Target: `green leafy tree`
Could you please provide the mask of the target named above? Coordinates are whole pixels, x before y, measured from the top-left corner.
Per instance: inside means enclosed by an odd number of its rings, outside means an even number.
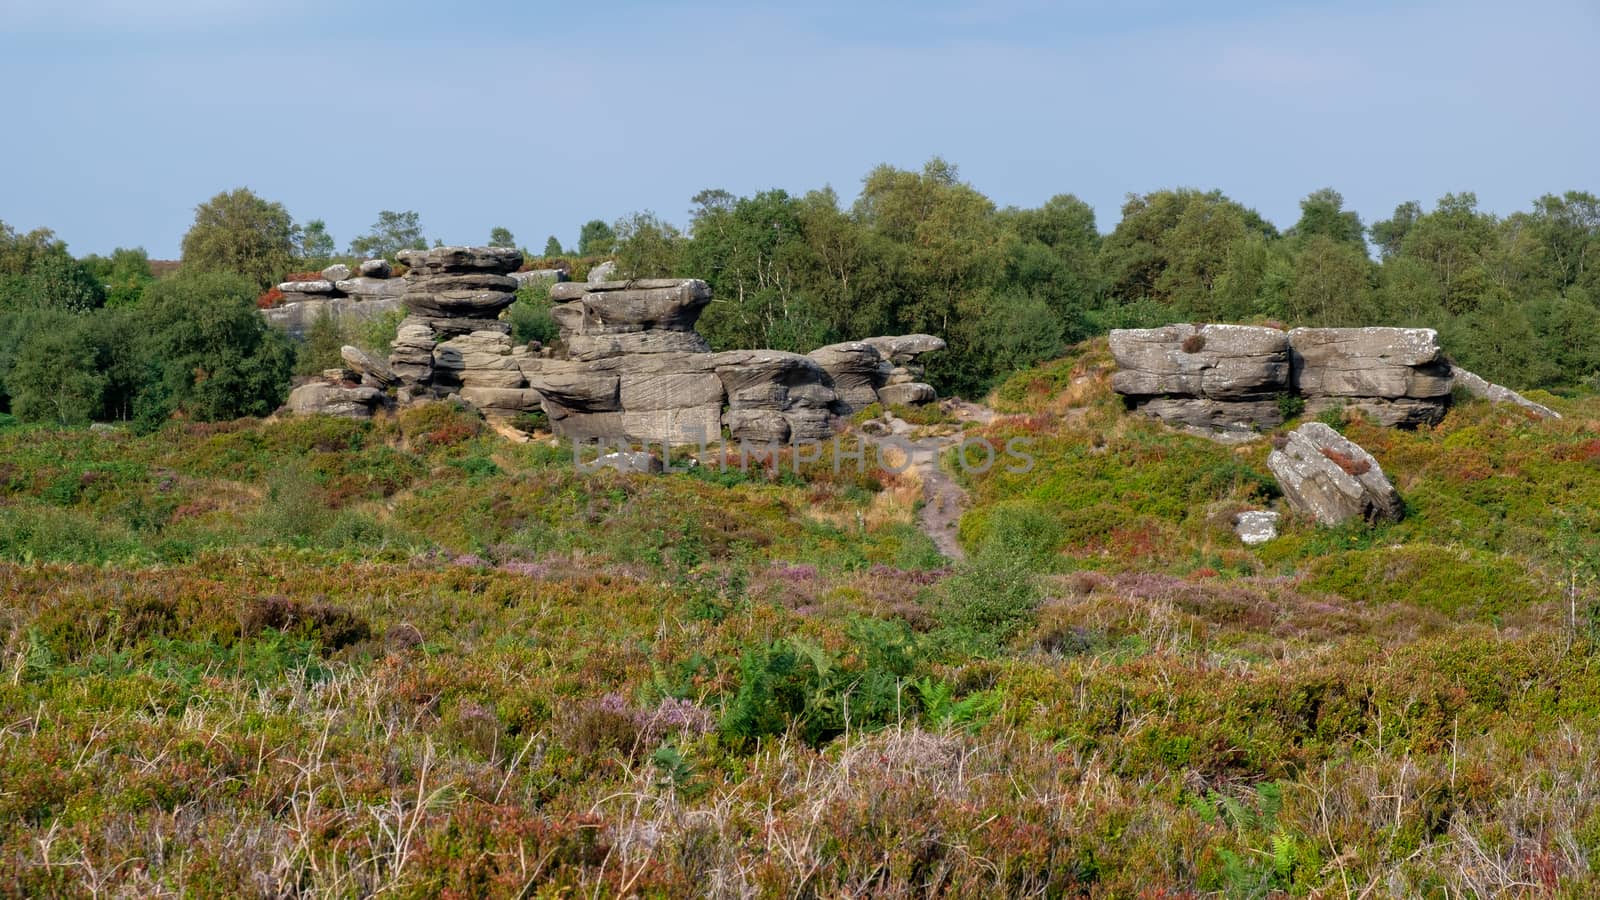
[[[427,249],[428,245],[421,226],[419,214],[413,211],[398,212],[389,210],[382,210],[369,233],[355,238],[350,245],[350,254],[366,258],[385,258],[394,260],[401,249]]]
[[[86,270],[105,286],[106,306],[116,308],[136,307],[147,287],[154,279],[147,252],[142,248],[117,248],[109,258],[92,255],[80,261]]]
[[[1372,240],[1379,246],[1382,258],[1386,260],[1398,256],[1405,238],[1422,214],[1421,205],[1414,201],[1407,201],[1397,206],[1391,218],[1373,223],[1370,229]]]
[[[516,247],[516,243],[513,233],[509,230],[503,227],[496,227],[492,229],[489,237],[488,246],[493,247],[499,247],[512,248]]]
[[[105,291],[101,282],[89,268],[72,257],[63,241],[59,240],[51,230],[42,228],[20,235],[0,221],[0,308],[13,310],[42,309],[81,311],[100,307],[105,301]]]
[[[152,378],[137,402],[137,418],[142,427],[154,427],[176,412],[198,420],[211,421],[268,414],[285,400],[294,355],[286,337],[268,326],[255,308],[255,285],[242,277],[216,273],[190,273],[158,281],[146,295],[140,321],[146,337],[143,352],[154,368]]]
[[[1292,324],[1324,326],[1356,326],[1374,320],[1371,303],[1373,275],[1371,262],[1362,247],[1324,233],[1318,233],[1307,239],[1295,260],[1293,286],[1288,297],[1286,316]]]
[[[1183,189],[1130,196],[1123,208],[1123,218],[1101,246],[1101,263],[1111,297],[1120,302],[1153,301],[1171,309],[1174,317],[1221,319],[1229,306],[1238,304],[1241,275],[1230,275],[1229,266],[1256,263],[1240,244],[1259,238],[1272,242],[1279,237],[1276,229],[1251,210],[1237,204],[1218,191],[1205,192]]]
[[[295,249],[293,223],[282,204],[262,199],[247,188],[239,188],[229,192],[220,193],[196,207],[194,223],[183,239],[181,256],[188,271],[232,273],[244,276],[261,291],[268,288],[291,268]]]
[[[8,390],[13,394],[13,410],[23,421],[46,422],[62,426],[85,425],[100,413],[108,380],[104,373],[101,349],[92,338],[83,318],[74,316],[59,327],[33,332],[21,346],[12,372],[7,380]]]
[[[566,255],[558,238],[552,235],[548,237],[543,253],[546,258],[556,258]]]
[[[320,219],[314,219],[298,230],[296,253],[301,259],[322,261],[333,257],[337,251],[336,242],[328,231],[325,221]]]
[[[635,278],[664,277],[673,274],[679,267],[682,235],[678,230],[648,210],[634,214],[618,222],[615,227],[616,243],[614,250],[620,272]]]
[[[586,257],[602,255],[612,252],[617,240],[617,235],[613,227],[601,220],[595,219],[584,224],[580,232],[578,247],[578,255]]]
[[[1301,218],[1290,231],[1289,236],[1303,242],[1318,236],[1324,236],[1336,242],[1365,247],[1365,229],[1357,212],[1343,209],[1344,200],[1341,194],[1330,186],[1313,192],[1300,202]]]

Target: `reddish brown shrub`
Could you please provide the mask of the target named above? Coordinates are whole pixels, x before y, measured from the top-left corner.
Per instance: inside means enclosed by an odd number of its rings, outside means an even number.
[[[1332,461],[1348,474],[1354,476],[1359,476],[1369,471],[1371,467],[1370,462],[1364,459],[1357,459],[1331,448],[1324,448],[1320,451],[1327,458]]]
[[[1193,334],[1183,340],[1181,347],[1183,352],[1191,354],[1200,352],[1205,346],[1205,339],[1203,335],[1197,334]]]
[[[285,297],[283,293],[277,287],[273,287],[259,296],[256,302],[259,309],[269,309],[275,307],[284,301]]]

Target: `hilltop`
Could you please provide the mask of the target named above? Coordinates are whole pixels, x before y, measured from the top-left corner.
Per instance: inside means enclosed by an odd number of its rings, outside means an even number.
[[[891,474],[817,462],[646,475],[575,471],[568,451],[543,439],[511,445],[469,410],[442,402],[362,422],[313,417],[170,424],[153,434],[0,426],[0,601],[4,654],[0,885],[9,893],[370,893],[422,895],[951,893],[1128,895],[1503,892],[1589,893],[1600,828],[1594,789],[1600,677],[1596,670],[1600,401],[1531,394],[1563,419],[1462,399],[1434,426],[1405,431],[1329,419],[1379,459],[1408,506],[1401,523],[1328,528],[1288,515],[1276,540],[1250,548],[1232,533],[1234,512],[1280,505],[1266,462],[1270,441],[1225,446],[1128,413],[1110,387],[1111,359],[1102,338],[1006,380],[986,401],[994,416],[919,410],[909,435],[1028,439],[1032,471],[972,471],[946,456],[943,476],[968,496],[956,530],[965,561],[952,562],[918,526],[925,470]]]

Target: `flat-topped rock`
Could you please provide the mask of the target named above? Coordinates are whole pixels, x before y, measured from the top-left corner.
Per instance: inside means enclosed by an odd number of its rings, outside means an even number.
[[[286,294],[326,294],[330,295],[338,293],[337,286],[331,281],[322,279],[319,280],[293,281],[281,283],[277,285],[278,290]]]
[[[341,263],[328,266],[321,271],[322,278],[330,282],[336,282],[350,278],[352,274],[351,266]]]
[[[371,418],[376,410],[384,404],[383,392],[368,386],[348,387],[323,381],[316,381],[296,387],[290,394],[285,405],[285,410],[302,415],[325,415],[347,418]]]
[[[392,264],[386,259],[381,258],[362,261],[359,266],[359,273],[362,277],[378,279],[388,279],[392,277],[394,272]]]
[[[393,298],[403,297],[407,290],[407,284],[404,279],[388,278],[377,278],[364,276],[341,280],[335,283],[335,288],[340,292],[360,299]]]
[[[947,348],[945,340],[936,336],[918,333],[909,335],[868,337],[862,341],[878,350],[882,357],[892,362],[907,362],[924,353],[941,351]]]
[[[523,263],[522,253],[516,248],[447,246],[430,248],[425,250],[408,249],[400,251],[397,255],[399,260],[409,267],[408,278],[415,274],[426,274],[436,272],[452,272],[481,271],[504,275],[516,271]]]
[[[1281,392],[1288,387],[1291,365],[1288,335],[1276,329],[1252,326],[1175,324],[1153,329],[1112,330],[1108,341],[1119,370],[1113,374],[1112,385],[1116,393],[1135,397],[1178,396],[1223,400],[1258,399]]]
[[[1341,397],[1430,399],[1448,397],[1453,384],[1448,363],[1444,360],[1433,329],[1371,327],[1367,328],[1298,328],[1289,333],[1293,369],[1292,382],[1298,392],[1309,397]]]

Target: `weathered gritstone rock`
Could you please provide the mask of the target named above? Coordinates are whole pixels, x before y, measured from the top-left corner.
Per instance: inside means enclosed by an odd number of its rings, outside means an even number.
[[[1437,333],[1431,329],[1369,327],[1365,328],[1298,328],[1289,333],[1293,369],[1291,379],[1295,391],[1308,399],[1308,409],[1323,410],[1340,404],[1360,411],[1380,425],[1408,427],[1435,423],[1444,417],[1453,383],[1450,368],[1437,342]]]
[[[510,299],[520,255],[496,248],[438,248],[401,254],[410,269],[404,301],[412,313],[402,322],[389,361],[406,403],[453,393],[492,416],[543,407],[557,435],[576,439],[698,445],[720,441],[725,424],[733,439],[763,443],[823,439],[831,435],[838,415],[878,401],[880,387],[898,402],[926,402],[934,398],[933,388],[907,378],[885,386],[889,373],[922,376],[912,362],[917,354],[944,348],[943,340],[926,334],[883,338],[820,349],[813,357],[764,349],[713,353],[693,327],[712,296],[708,284],[696,279],[591,280],[583,283],[559,282],[551,286],[552,316],[562,332],[558,351],[513,346],[509,325],[495,317]],[[823,363],[840,373],[837,383]],[[848,392],[842,402],[838,383]]]
[[[346,345],[341,348],[341,357],[350,368],[357,373],[366,386],[382,389],[398,386],[402,381],[390,366],[355,346]]]
[[[367,386],[355,386],[327,381],[314,381],[295,388],[290,394],[284,407],[287,411],[302,415],[320,414],[339,417],[363,419],[371,418],[376,410],[386,405],[383,391]]]
[[[829,345],[812,351],[807,355],[819,365],[831,379],[838,398],[839,412],[843,415],[850,415],[879,401],[878,392],[885,380],[887,362],[877,347],[865,341],[856,341]]]
[[[1290,507],[1311,516],[1323,525],[1334,526],[1359,517],[1371,521],[1400,521],[1404,512],[1403,502],[1372,455],[1324,423],[1309,422],[1290,433],[1285,444],[1270,454],[1267,463],[1278,482]]]
[[[1287,334],[1276,329],[1252,326],[1175,324],[1160,328],[1111,331],[1110,348],[1119,368],[1112,376],[1112,387],[1139,411],[1172,424],[1227,434],[1245,434],[1282,424],[1283,418],[1277,399],[1288,390],[1291,365]]]
[[[514,301],[518,282],[508,275],[522,265],[521,252],[511,248],[470,247],[438,247],[425,250],[401,250],[398,258],[408,266],[406,294],[403,299],[408,309],[417,315],[444,318],[472,318],[493,320]]]
[[[727,422],[731,438],[753,442],[819,441],[833,435],[833,410],[838,398],[827,372],[811,357],[781,351],[764,350],[760,351],[732,351],[715,355],[716,373],[726,391],[729,407]]]
[[[532,269],[524,271],[515,271],[509,274],[514,279],[522,286],[544,282],[555,283],[565,281],[567,274],[563,269]]]
[[[643,279],[579,284],[568,282],[551,287],[550,298],[556,305],[551,314],[560,328],[562,341],[583,358],[595,359],[628,353],[676,352],[705,352],[708,348],[693,327],[712,296],[709,286],[699,279]]]
[[[406,291],[406,280],[392,277],[393,267],[385,260],[368,260],[359,265],[360,277],[352,277],[351,267],[343,264],[332,265],[322,271],[318,279],[280,283],[277,287],[284,296],[284,303],[262,311],[269,323],[296,337],[303,337],[318,318],[328,314],[346,325],[359,324],[400,308],[400,299]]]
[[[1278,512],[1263,510],[1250,510],[1239,513],[1235,519],[1235,532],[1243,543],[1254,546],[1273,540],[1278,536],[1277,526],[1280,516]]]
[[[1520,407],[1541,418],[1562,419],[1560,414],[1549,408],[1530,400],[1513,390],[1490,382],[1471,372],[1452,365],[1450,371],[1453,384],[1465,390],[1470,396],[1496,403],[1509,403]]]
[[[1112,331],[1109,345],[1120,369],[1113,375],[1112,386],[1134,408],[1175,425],[1205,429],[1214,435],[1241,434],[1282,424],[1282,414],[1276,401],[1289,395],[1305,398],[1305,415],[1314,416],[1340,409],[1358,412],[1378,425],[1410,428],[1437,423],[1444,416],[1456,378],[1439,348],[1434,330],[1398,328],[1301,328],[1285,333],[1275,329],[1230,325],[1170,325],[1162,328]]]
[[[1110,334],[1110,348],[1120,370],[1113,374],[1113,390],[1128,397],[1190,397],[1224,401],[1257,400],[1284,392],[1289,386],[1290,350],[1287,334],[1279,330],[1262,327],[1226,325],[1171,325],[1156,329],[1116,330]]]

